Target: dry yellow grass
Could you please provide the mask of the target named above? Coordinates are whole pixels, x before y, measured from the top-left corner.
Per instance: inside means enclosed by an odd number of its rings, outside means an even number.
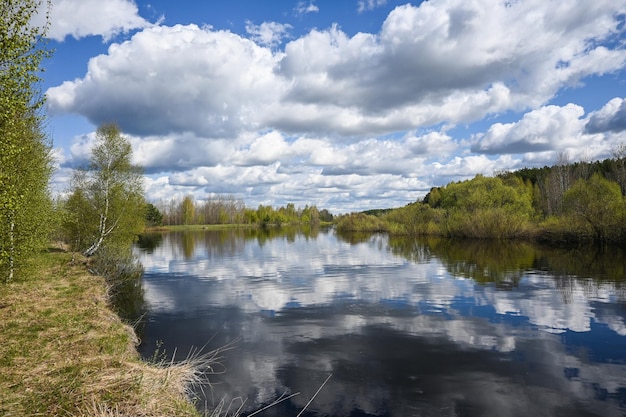
[[[198,376],[196,364],[207,364],[220,352],[200,355],[184,364],[150,365],[141,360],[135,348],[137,341],[133,329],[124,324],[110,308],[107,299],[106,284],[102,278],[89,275],[83,265],[73,265],[69,254],[61,252],[41,254],[39,273],[30,279],[0,286],[0,416],[198,416],[196,409],[188,400],[189,386]]]

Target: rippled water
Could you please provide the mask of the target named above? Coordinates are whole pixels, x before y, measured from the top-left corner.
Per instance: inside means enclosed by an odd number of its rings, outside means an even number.
[[[157,347],[182,359],[192,347],[217,348],[234,341],[235,348],[225,353],[224,374],[211,376],[212,387],[204,387],[209,409],[221,399],[247,399],[243,409],[249,414],[287,393],[301,393],[259,415],[296,416],[313,397],[303,416],[626,416],[626,260],[621,249],[580,248],[567,250],[547,249],[525,244],[396,239],[381,235],[339,235],[333,230],[307,232],[287,230],[283,233],[252,230],[233,230],[161,234],[144,237],[137,252],[145,270],[143,284],[146,314],[140,349],[143,355],[150,358]],[[313,396],[331,374],[330,380]]]

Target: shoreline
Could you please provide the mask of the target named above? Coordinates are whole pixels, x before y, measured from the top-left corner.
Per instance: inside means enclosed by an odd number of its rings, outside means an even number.
[[[133,328],[123,322],[110,305],[107,284],[104,278],[89,274],[83,262],[72,262],[73,254],[55,248],[36,256],[36,265],[30,278],[0,286],[0,368],[0,414],[6,416],[47,415],[92,416],[183,416],[196,417],[201,416],[190,399],[190,384],[198,381],[198,365],[206,365],[215,356],[213,351],[181,364],[162,362],[154,364],[143,361],[136,348],[138,340]]]

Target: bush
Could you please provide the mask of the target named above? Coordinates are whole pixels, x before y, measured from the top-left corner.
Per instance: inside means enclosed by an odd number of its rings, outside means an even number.
[[[445,212],[440,209],[435,209],[427,204],[417,203],[413,203],[401,208],[393,210],[386,215],[384,219],[388,224],[388,229],[391,234],[402,235],[442,235],[444,232],[442,227],[445,217]]]
[[[624,233],[624,203],[619,184],[602,177],[598,174],[594,174],[589,180],[580,179],[565,193],[564,198],[565,212],[573,219],[590,227],[592,231],[594,239],[598,241],[612,241],[620,239]]]
[[[570,244],[579,241],[590,240],[594,237],[591,228],[572,217],[564,215],[565,216],[551,216],[539,224],[537,236],[537,240],[555,244]]]
[[[353,231],[372,232],[388,232],[388,226],[385,221],[378,217],[361,213],[353,213],[351,214],[342,216],[338,221],[337,226],[337,230],[341,232]]]
[[[505,208],[499,207],[494,208],[480,209],[470,213],[462,210],[451,210],[447,218],[446,227],[448,236],[475,238],[483,239],[488,238],[502,239],[521,238],[529,238],[535,233],[533,227],[527,217],[511,212]]]

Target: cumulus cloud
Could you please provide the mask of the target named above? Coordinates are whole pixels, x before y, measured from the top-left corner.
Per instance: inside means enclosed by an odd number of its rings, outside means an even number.
[[[203,167],[173,174],[153,176],[146,181],[146,194],[154,202],[162,199],[179,198],[191,194],[198,200],[202,200],[213,194],[228,194],[245,201],[247,206],[255,207],[259,204],[281,206],[291,203],[301,206],[314,204],[321,208],[326,208],[336,213],[340,213],[360,210],[364,207],[389,207],[399,201],[401,205],[417,200],[429,190],[430,184],[421,179],[389,174],[373,175],[360,175],[356,174],[340,175],[323,174],[317,169],[310,167],[304,167],[299,171],[285,170],[279,162],[270,165],[242,167],[219,165],[212,167]]]
[[[150,177],[146,184],[147,195],[152,201],[191,194],[200,200],[214,193],[232,194],[254,206],[261,204],[283,205],[289,202],[313,203],[337,211],[353,211],[361,205],[372,204],[382,207],[399,200],[398,206],[415,200],[426,193],[430,187],[429,178],[435,171],[445,176],[447,156],[458,146],[446,133],[432,132],[422,135],[410,134],[398,139],[369,139],[352,143],[336,143],[326,138],[290,137],[275,130],[234,141],[202,138],[191,134],[143,137],[126,135],[134,149],[134,163],[141,165]],[[87,163],[95,138],[93,133],[76,137],[70,148],[70,155],[61,161],[62,168],[81,166]]]
[[[621,144],[626,137],[623,133],[624,129],[619,127],[623,117],[619,112],[623,112],[621,99],[613,99],[599,110],[586,115],[583,107],[571,103],[565,106],[548,105],[524,114],[520,120],[510,123],[496,123],[490,126],[486,132],[474,135],[470,148],[472,152],[490,155],[502,154],[506,155],[521,154],[522,158],[518,163],[518,167],[526,166],[549,165],[556,163],[559,153],[566,152],[572,161],[600,159],[610,157],[613,150]]]
[[[283,24],[275,22],[264,22],[259,25],[254,25],[251,21],[246,21],[246,31],[257,44],[273,48],[277,47],[288,34],[289,30],[293,27],[288,24]]]
[[[618,30],[619,20],[612,18],[616,10],[614,2],[600,2],[588,12],[575,1],[557,9],[542,1],[503,3],[495,0],[488,6],[482,2],[444,0],[397,7],[389,14],[379,34],[359,34],[349,37],[336,27],[321,31],[314,31],[288,44],[280,66],[281,74],[294,83],[286,99],[302,105],[334,106],[341,110],[357,109],[363,125],[384,114],[387,129],[402,128],[390,115],[403,114],[400,120],[422,126],[443,121],[456,122],[475,120],[490,113],[539,105],[552,97],[560,87],[573,84],[587,75],[615,70],[622,67],[626,58],[626,52],[592,45]]]
[[[130,41],[111,45],[106,55],[100,55],[90,60],[87,75],[82,79],[68,81],[47,91],[51,112],[76,112],[84,115],[94,124],[115,120],[127,133],[145,135],[192,132],[201,137],[234,138],[243,130],[255,130],[259,127],[256,113],[265,106],[276,100],[277,87],[273,73],[275,58],[271,51],[233,33],[194,26],[176,26],[172,27],[161,26],[149,28],[135,35]]]
[[[71,158],[64,162],[68,165],[75,168],[87,166],[91,157],[91,152],[94,146],[96,139],[96,132],[92,132],[87,134],[76,137],[70,148],[70,152]]]
[[[626,100],[622,98],[614,98],[599,110],[591,114],[585,128],[586,132],[593,133],[616,132],[616,133],[626,131]]]
[[[502,155],[494,159],[492,159],[485,155],[470,155],[468,156],[456,156],[444,163],[434,162],[429,169],[431,180],[435,181],[434,185],[440,186],[446,184],[452,180],[463,180],[472,178],[478,173],[490,175],[499,171],[520,168],[521,161],[509,155]]]
[[[472,151],[481,153],[494,154],[502,153],[509,154],[518,154],[528,152],[562,149],[575,143],[580,143],[577,140],[582,132],[585,123],[581,118],[584,114],[584,109],[577,105],[569,104],[564,107],[554,106],[546,106],[525,114],[520,121],[506,124],[498,123],[491,126],[488,131],[477,140],[472,147]]]
[[[595,45],[619,30],[619,20],[613,17],[621,10],[613,1],[601,0],[588,9],[575,1],[556,8],[540,0],[509,3],[491,0],[492,5],[458,0],[437,0],[414,6],[407,4],[391,11],[378,34],[359,33],[350,37],[336,26],[323,30],[315,30],[286,44],[283,52],[273,53],[269,46],[275,45],[288,28],[284,25],[268,23],[257,26],[249,24],[248,29],[256,43],[232,33],[193,26],[157,27],[146,29],[125,43],[111,46],[108,54],[93,58],[84,78],[65,83],[48,91],[52,110],[82,113],[95,123],[115,119],[129,132],[143,134],[189,131],[205,137],[233,137],[245,130],[273,128],[292,133],[313,132],[342,134],[346,136],[380,134],[446,123],[472,122],[492,113],[538,106],[550,99],[560,87],[577,83],[582,77],[618,70],[626,61],[626,51]]]
[[[607,0],[598,0],[590,5],[577,0],[556,6],[541,0],[503,1],[432,0],[416,6],[409,4],[391,10],[378,32],[347,35],[338,25],[311,31],[282,45],[292,27],[275,22],[247,23],[245,36],[195,25],[149,26],[122,43],[112,44],[106,53],[90,59],[86,75],[47,90],[50,114],[79,113],[95,125],[114,120],[131,137],[136,159],[153,177],[152,193],[159,196],[165,188],[175,194],[185,190],[201,197],[203,193],[223,192],[234,194],[253,204],[275,204],[301,197],[343,211],[361,207],[400,205],[424,195],[431,186],[496,171],[554,162],[554,152],[568,151],[572,157],[608,155],[624,126],[626,104],[620,97],[586,117],[583,108],[575,104],[560,107],[546,104],[561,88],[575,86],[587,76],[617,71],[626,65],[626,51],[610,40],[624,32],[617,16],[626,14],[626,6]],[[467,139],[454,138],[446,132],[454,127],[506,112],[527,112],[518,122],[498,123]],[[84,159],[85,146],[80,139],[63,162],[65,167]],[[314,2],[300,2],[300,12],[317,12]],[[363,1],[363,7],[381,5],[381,1]]]
[[[52,40],[63,41],[68,35],[78,39],[89,36],[101,36],[106,42],[120,33],[126,33],[132,30],[144,28],[152,25],[140,16],[136,4],[131,0],[53,0],[50,15],[51,24],[48,35]],[[38,17],[43,21],[43,14]]]

